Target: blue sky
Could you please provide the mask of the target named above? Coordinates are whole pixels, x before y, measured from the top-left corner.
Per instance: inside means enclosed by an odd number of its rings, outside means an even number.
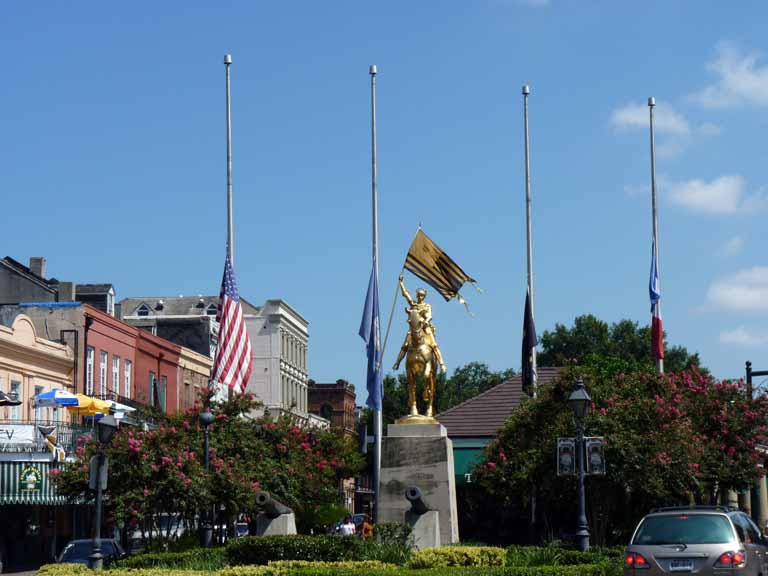
[[[647,96],[656,96],[660,222],[660,263],[664,323],[671,343],[688,346],[720,377],[738,377],[747,358],[759,369],[768,368],[768,263],[766,259],[768,79],[767,6],[756,1],[728,9],[716,2],[577,2],[556,0],[337,1],[320,2],[3,2],[0,8],[0,135],[3,253],[23,261],[43,254],[50,275],[79,282],[113,282],[120,297],[216,293],[223,265],[225,233],[224,53],[233,54],[235,262],[240,292],[253,303],[283,297],[310,321],[310,373],[319,382],[344,378],[364,389],[364,345],[357,335],[370,269],[370,201],[369,64],[378,64],[381,307],[385,322],[408,245],[418,224],[479,282],[485,293],[464,289],[475,317],[430,291],[439,343],[450,370],[476,359],[496,369],[518,368],[525,285],[524,181],[521,85],[530,84],[536,323],[539,333],[588,312],[610,322],[625,318],[649,323],[648,280],[651,238]],[[385,364],[390,367],[405,329],[402,298],[398,302]],[[407,285],[414,290],[421,283],[409,275]]]

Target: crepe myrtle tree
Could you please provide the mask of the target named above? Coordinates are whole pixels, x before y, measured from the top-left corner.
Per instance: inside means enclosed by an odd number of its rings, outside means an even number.
[[[301,514],[337,500],[339,482],[358,473],[363,465],[355,442],[340,431],[308,429],[289,416],[275,420],[268,417],[254,419],[244,417],[259,406],[251,395],[239,395],[221,404],[210,403],[210,397],[206,394],[197,405],[182,414],[168,417],[156,428],[148,430],[122,426],[105,450],[109,458],[109,483],[105,500],[109,519],[129,532],[140,531],[146,539],[171,540],[177,536],[168,526],[164,532],[158,528],[160,516],[171,514],[191,524],[204,507],[217,506],[231,525],[240,512],[253,512],[256,492],[266,490]],[[52,473],[60,493],[78,501],[92,497],[88,489],[88,461],[98,448],[96,442],[84,436],[75,453],[75,460]],[[215,419],[209,428],[210,448],[210,469],[207,474],[203,465],[203,434],[198,415],[209,405]]]
[[[587,491],[590,531],[598,545],[626,542],[638,519],[653,506],[718,502],[726,490],[747,488],[761,475],[757,445],[765,443],[768,420],[768,401],[764,395],[748,401],[742,381],[718,381],[695,370],[660,375],[647,370],[623,371],[634,364],[621,358],[591,356],[581,365],[569,364],[554,383],[540,388],[537,400],[528,399],[515,411],[486,450],[484,459],[473,471],[480,488],[479,498],[491,497],[509,512],[516,510],[520,516],[530,515],[529,504],[535,489],[539,525],[548,527],[556,536],[571,533],[575,502],[575,478],[556,476],[555,446],[557,437],[575,436],[573,418],[566,402],[575,380],[582,376],[594,401],[586,422],[586,435],[605,437],[606,475],[587,478]]]

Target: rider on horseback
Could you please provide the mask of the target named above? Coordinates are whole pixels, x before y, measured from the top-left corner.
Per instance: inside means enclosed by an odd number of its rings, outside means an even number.
[[[404,277],[402,273],[399,277],[399,286],[404,297],[411,307],[405,310],[409,314],[413,311],[417,312],[421,320],[421,328],[424,333],[426,342],[432,351],[440,366],[442,371],[446,373],[446,368],[440,351],[435,339],[435,328],[432,322],[432,312],[431,305],[425,301],[426,294],[426,290],[421,288],[416,291],[417,300],[414,301],[404,284]],[[411,340],[411,331],[406,334],[405,340],[402,346],[396,362],[392,368],[397,371],[401,362],[407,353]]]

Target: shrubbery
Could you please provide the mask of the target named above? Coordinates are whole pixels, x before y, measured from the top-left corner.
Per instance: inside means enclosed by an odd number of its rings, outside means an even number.
[[[336,535],[309,536],[299,535],[292,536],[272,536],[240,538],[229,543],[226,548],[226,556],[229,564],[233,566],[240,565],[265,565],[274,560],[299,560],[332,562],[362,559],[364,544],[361,539]]]
[[[227,562],[224,548],[197,548],[186,552],[145,553],[127,557],[114,563],[115,568],[139,569],[150,568],[158,568],[192,570],[216,570],[226,566]]]
[[[445,547],[427,549],[414,552],[408,562],[408,568],[420,569],[461,566],[466,567],[483,567],[504,566],[506,553],[503,548],[475,546],[447,546]]]
[[[394,566],[386,567],[368,563],[322,563],[290,564],[278,563],[265,566],[242,566],[228,567],[214,572],[208,571],[188,571],[176,569],[153,568],[136,570],[121,568],[105,571],[110,576],[393,576],[393,574],[408,576],[606,576],[605,565],[542,566],[537,567],[450,567],[419,569],[405,569]],[[42,576],[95,576],[94,572],[82,565],[69,564],[43,566],[38,573]]]

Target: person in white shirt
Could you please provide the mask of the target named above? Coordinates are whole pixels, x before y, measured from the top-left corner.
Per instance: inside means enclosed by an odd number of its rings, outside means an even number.
[[[346,536],[354,536],[356,533],[356,526],[352,520],[351,516],[347,516],[341,526],[340,531],[341,535]]]

